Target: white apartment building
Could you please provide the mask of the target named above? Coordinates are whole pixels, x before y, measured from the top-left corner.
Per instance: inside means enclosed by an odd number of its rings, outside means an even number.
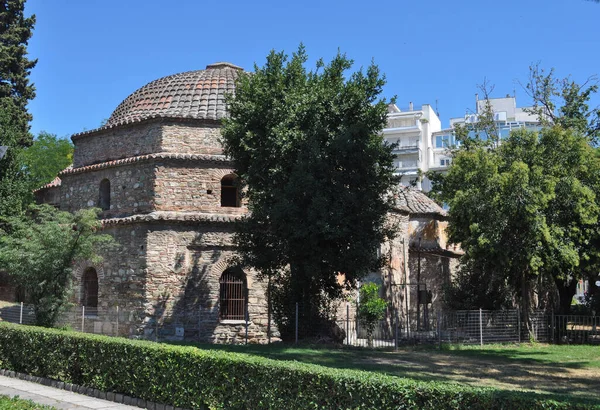
[[[401,176],[401,184],[406,185],[416,185],[419,189],[423,189],[419,171],[424,172],[429,171],[429,153],[432,148],[431,144],[433,133],[441,130],[441,121],[431,106],[427,104],[415,109],[411,102],[408,108],[402,110],[392,103],[388,109],[388,125],[383,131],[384,138],[389,143],[398,144],[394,151],[396,157],[394,161],[397,174]]]
[[[454,135],[454,127],[458,124],[473,124],[477,123],[481,112],[485,109],[486,99],[480,100],[476,94],[476,113],[467,113],[464,117],[454,118],[450,118],[450,128],[445,129],[433,132],[431,138],[431,151],[428,157],[428,170],[444,171],[448,168],[451,162],[451,154],[448,148],[457,145]],[[526,111],[532,107],[517,107],[515,97],[508,96],[503,98],[491,98],[489,99],[500,140],[507,138],[512,130],[522,128],[538,130],[542,127],[537,116]],[[431,189],[429,181],[424,180],[422,185],[425,192]]]

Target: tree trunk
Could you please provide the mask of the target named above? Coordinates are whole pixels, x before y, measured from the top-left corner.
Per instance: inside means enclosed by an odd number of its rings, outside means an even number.
[[[529,274],[527,270],[522,273],[521,280],[521,312],[524,324],[530,339],[531,340],[535,340],[535,336],[531,319],[531,291]]]
[[[555,279],[556,286],[559,296],[559,308],[557,313],[565,315],[569,314],[573,297],[576,292],[577,281],[574,279],[567,280],[561,279]]]

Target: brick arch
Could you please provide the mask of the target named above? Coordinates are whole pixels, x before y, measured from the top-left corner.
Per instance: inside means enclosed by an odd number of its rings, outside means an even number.
[[[232,267],[229,263],[229,256],[223,256],[214,264],[212,266],[210,272],[210,276],[218,279],[227,268]],[[246,276],[246,282],[248,290],[252,289],[253,284],[253,280],[252,275],[250,275],[247,267],[241,267],[241,268]]]
[[[102,281],[105,277],[103,264],[101,263],[95,264],[88,260],[78,261],[74,266],[72,271],[74,277],[77,281],[81,282],[84,273],[86,269],[91,268],[95,269],[98,277],[98,281]]]
[[[234,169],[216,168],[213,172],[213,176],[219,181],[225,176],[231,174],[235,174],[235,170]]]

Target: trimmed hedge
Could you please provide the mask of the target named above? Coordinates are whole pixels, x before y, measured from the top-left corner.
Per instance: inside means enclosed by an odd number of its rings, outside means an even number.
[[[549,399],[543,396],[527,392],[511,392],[434,382],[422,382],[361,371],[333,369],[315,365],[274,360],[237,353],[198,349],[193,347],[165,345],[151,342],[130,340],[8,324],[0,325],[0,368],[58,380],[103,390],[117,392],[147,400],[185,408],[200,408],[204,405],[216,409],[484,409],[584,409],[600,407],[584,403],[576,404]]]

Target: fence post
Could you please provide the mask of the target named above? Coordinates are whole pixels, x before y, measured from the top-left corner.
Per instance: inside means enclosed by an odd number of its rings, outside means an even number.
[[[117,304],[116,309],[116,332],[115,336],[119,337],[119,307]]]
[[[298,302],[296,302],[295,309],[295,344],[298,344],[298,323],[299,319],[298,308]]]
[[[85,306],[82,306],[82,310],[81,325],[81,331],[84,332],[85,332],[84,328],[85,314]]]
[[[399,319],[398,312],[399,311],[395,310],[395,351],[399,350],[398,349],[399,341]]]
[[[249,314],[248,310],[246,310],[245,315],[245,343],[247,346],[248,342],[248,336],[249,318]]]
[[[23,320],[23,302],[21,302],[20,305],[20,315],[19,324],[22,324]]]
[[[159,317],[157,311],[157,309],[155,309],[155,341],[158,342],[159,340]]]
[[[519,345],[521,342],[521,318],[520,309],[517,309],[518,328],[518,339]]]
[[[349,345],[350,345],[350,337],[349,318],[349,304],[347,301],[346,308],[346,344]]]
[[[556,323],[555,322],[555,318],[553,308],[551,311],[551,324],[552,340],[551,338],[553,345],[555,342],[555,327]]]
[[[198,309],[198,341],[201,341],[201,329],[202,311],[202,306],[199,306]]]
[[[439,348],[441,349],[441,311],[439,308],[437,311],[437,325],[436,327],[437,331]]]
[[[480,333],[480,345],[483,346],[483,336],[482,319],[482,310],[480,307],[479,311],[479,315]]]

